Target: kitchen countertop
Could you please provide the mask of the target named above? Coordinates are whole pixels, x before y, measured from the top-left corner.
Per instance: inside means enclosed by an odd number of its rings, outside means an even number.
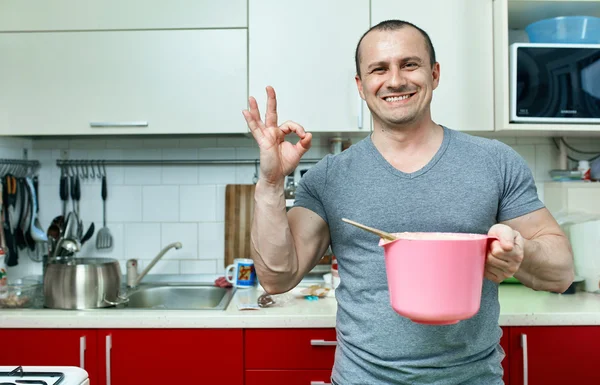
[[[200,311],[176,310],[105,309],[89,310],[19,309],[0,309],[0,328],[331,328],[335,327],[336,302],[335,298],[329,297],[313,301],[306,300],[300,295],[287,294],[288,301],[281,306],[253,310],[239,310],[238,305],[246,303],[254,303],[263,290],[255,289],[238,289],[226,310],[204,310]],[[502,284],[499,290],[499,299],[501,307],[499,322],[501,326],[581,325],[600,325],[600,294],[582,292],[568,295],[562,295],[546,292],[537,292],[519,284]]]

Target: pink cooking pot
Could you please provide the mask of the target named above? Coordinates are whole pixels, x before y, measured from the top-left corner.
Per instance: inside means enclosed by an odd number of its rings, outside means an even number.
[[[397,240],[391,241],[381,239],[379,245],[384,248],[384,252],[391,305],[397,313],[421,324],[444,325],[454,324],[473,316],[479,311],[484,274],[484,269],[489,243],[498,238],[477,234],[443,233],[396,233]]]

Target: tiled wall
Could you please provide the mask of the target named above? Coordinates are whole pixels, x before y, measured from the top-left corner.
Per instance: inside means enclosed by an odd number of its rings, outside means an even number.
[[[251,183],[256,170],[252,164],[228,165],[173,166],[110,166],[106,169],[108,181],[107,224],[114,239],[114,247],[109,250],[96,250],[95,237],[83,247],[81,255],[118,258],[125,272],[125,261],[130,258],[140,259],[140,269],[144,268],[163,246],[175,241],[182,241],[183,249],[172,250],[153,268],[152,273],[175,274],[221,273],[224,265],[224,219],[225,185],[231,183]],[[0,158],[22,158],[22,148],[30,148],[29,158],[38,160],[43,164],[40,173],[40,219],[44,230],[53,218],[61,213],[62,207],[59,197],[60,170],[56,165],[56,160],[65,157],[72,159],[150,159],[154,160],[187,159],[257,159],[258,150],[253,139],[244,137],[189,137],[172,139],[114,138],[70,139],[38,139],[32,140],[0,139]],[[558,151],[550,139],[539,137],[507,137],[499,139],[513,147],[527,162],[532,170],[543,198],[541,182],[549,179],[547,171],[558,167],[557,159]],[[102,225],[102,205],[100,179],[82,180],[80,211],[86,230],[90,222],[94,222],[97,231]],[[25,255],[21,255],[18,266],[8,272],[13,276],[41,274],[41,264],[33,262]],[[328,152],[326,137],[316,138],[307,158],[319,158]],[[600,139],[569,139],[573,145],[585,149],[600,150]]]

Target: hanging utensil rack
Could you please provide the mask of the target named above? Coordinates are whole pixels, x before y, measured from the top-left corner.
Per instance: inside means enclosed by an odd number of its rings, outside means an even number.
[[[68,160],[62,159],[58,159],[56,163],[64,172],[71,170],[72,173],[81,171],[81,175],[95,175],[94,169],[98,169],[101,174],[100,167],[104,168],[107,166],[190,166],[200,165],[253,164],[255,168],[254,180],[258,180],[258,175],[260,162],[259,159],[185,159],[143,160],[107,160],[73,159]],[[299,163],[316,163],[322,159],[310,159],[301,159]]]
[[[0,176],[4,176],[8,174],[11,174],[18,177],[24,177],[31,174],[36,172],[40,167],[40,162],[36,160],[10,159],[0,159]]]

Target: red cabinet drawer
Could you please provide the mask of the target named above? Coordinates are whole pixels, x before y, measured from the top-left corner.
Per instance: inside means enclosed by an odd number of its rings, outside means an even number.
[[[336,344],[336,333],[335,328],[329,329],[245,329],[244,357],[245,356],[245,369],[329,369],[333,367]]]
[[[246,370],[245,375],[245,385],[283,385],[330,385],[331,370]]]
[[[598,368],[598,346],[600,346],[600,327],[596,326],[532,326],[530,327],[511,327],[510,334],[510,385],[521,385],[527,383],[531,385],[595,385],[600,384],[600,372]],[[524,380],[527,374],[527,382]]]

